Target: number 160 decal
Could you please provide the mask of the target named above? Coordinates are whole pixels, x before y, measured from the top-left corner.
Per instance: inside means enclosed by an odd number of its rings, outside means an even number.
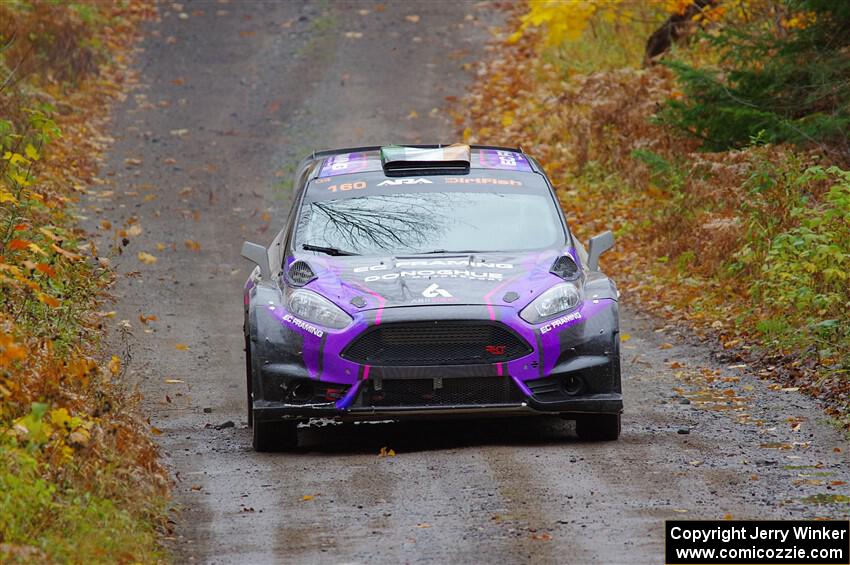
[[[367,186],[365,181],[356,181],[351,183],[347,183],[335,184],[327,186],[327,190],[331,192],[344,191],[356,190],[363,189]]]

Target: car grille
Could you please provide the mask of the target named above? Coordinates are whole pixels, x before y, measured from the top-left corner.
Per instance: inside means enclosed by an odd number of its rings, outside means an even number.
[[[434,379],[383,379],[380,390],[375,390],[374,383],[370,382],[363,394],[361,405],[379,407],[451,406],[491,405],[520,403],[524,397],[510,377],[481,377],[479,378],[460,378],[442,379],[442,388],[434,388]]]
[[[372,327],[355,339],[341,354],[344,358],[363,364],[378,366],[408,366],[474,364],[505,362],[527,355],[532,351],[528,344],[510,328],[498,322],[474,322],[449,320],[443,321],[388,323]]]

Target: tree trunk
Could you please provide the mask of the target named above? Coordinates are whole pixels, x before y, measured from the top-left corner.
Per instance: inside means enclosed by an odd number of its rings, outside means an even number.
[[[680,14],[672,14],[649,38],[646,45],[643,66],[648,66],[654,64],[658,57],[667,51],[672,45],[676,41],[685,34],[694,17],[708,7],[716,5],[719,0],[695,0]]]

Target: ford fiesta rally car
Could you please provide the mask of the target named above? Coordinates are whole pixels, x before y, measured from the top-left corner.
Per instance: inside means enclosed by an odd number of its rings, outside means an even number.
[[[384,420],[430,416],[552,414],[575,420],[580,439],[611,440],[619,438],[622,403],[619,354],[618,293],[614,283],[598,269],[599,255],[614,244],[610,231],[592,238],[586,251],[569,230],[550,183],[539,164],[520,150],[485,146],[372,147],[321,152],[304,159],[297,170],[294,201],[287,222],[268,248],[246,242],[241,253],[257,265],[244,287],[245,331],[249,425],[253,427],[253,446],[258,451],[283,450],[297,446],[297,423],[311,419]]]

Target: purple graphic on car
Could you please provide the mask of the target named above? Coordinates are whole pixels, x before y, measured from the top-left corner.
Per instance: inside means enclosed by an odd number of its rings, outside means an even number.
[[[487,149],[481,149],[478,153],[482,167],[489,169],[511,170],[515,171],[528,172],[532,171],[530,164],[525,156],[519,153],[510,151]]]
[[[334,155],[326,158],[319,173],[318,177],[323,178],[366,171],[376,170],[380,169],[380,161],[364,152],[356,152]]]

